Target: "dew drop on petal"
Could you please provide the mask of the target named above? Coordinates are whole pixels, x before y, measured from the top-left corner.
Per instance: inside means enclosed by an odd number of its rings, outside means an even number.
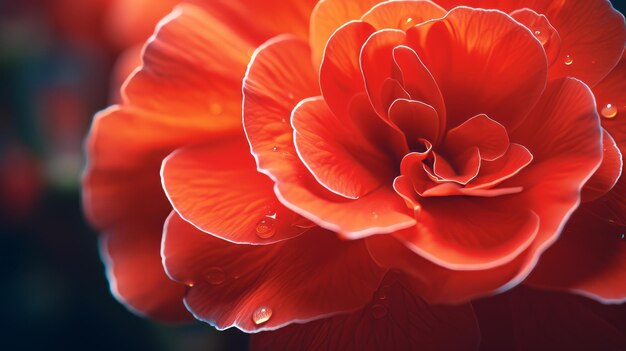
[[[272,149],[273,152],[277,152],[279,150],[278,147],[274,146]]]
[[[609,103],[610,104],[608,104],[602,108],[601,113],[602,116],[609,119],[616,117],[618,113],[618,111],[617,107]]]
[[[373,219],[378,219],[379,217],[379,216],[376,212],[372,211],[371,215]]]
[[[215,268],[210,268],[207,273],[206,276],[207,281],[212,285],[218,285],[222,284],[225,280],[226,276],[223,270],[217,267],[213,267]]]
[[[386,317],[388,313],[388,311],[387,307],[381,304],[375,304],[375,305],[371,307],[371,313],[373,318],[376,319],[380,319]]]
[[[186,281],[184,284],[188,287],[190,288],[194,287],[195,283],[192,281]]]
[[[534,34],[536,38],[540,41],[542,45],[544,45],[548,42],[549,38],[548,33],[544,30],[541,28],[537,28],[539,29],[534,30],[533,34]]]
[[[624,233],[623,233],[619,235],[620,240],[625,241],[626,241],[626,234]]]
[[[572,65],[574,61],[570,54],[566,55],[564,63],[568,66]]]
[[[413,18],[411,17],[407,17],[404,21],[404,25],[411,25],[413,21]]]
[[[288,99],[292,101],[296,98],[295,97],[293,93],[289,93],[288,95]]]
[[[253,312],[252,317],[253,322],[257,325],[258,325],[262,324],[266,322],[271,318],[272,314],[272,310],[268,307],[263,306],[258,308]]]
[[[275,234],[276,230],[275,225],[276,216],[275,213],[272,219],[272,216],[268,216],[257,223],[256,229],[256,233],[260,238],[264,239],[271,238]]]

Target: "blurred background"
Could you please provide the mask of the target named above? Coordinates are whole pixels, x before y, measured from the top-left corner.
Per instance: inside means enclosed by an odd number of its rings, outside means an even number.
[[[0,350],[204,350],[247,350],[247,335],[236,331],[218,332],[205,324],[182,326],[164,325],[135,316],[114,300],[109,291],[98,252],[97,235],[85,222],[81,211],[79,179],[83,163],[83,141],[94,113],[116,100],[119,85],[138,63],[141,45],[150,35],[159,19],[171,10],[178,0],[0,0],[0,266],[4,272],[0,285]]]
[[[168,326],[135,316],[114,300],[109,292],[97,246],[97,236],[84,221],[80,207],[79,176],[84,162],[82,144],[93,114],[116,100],[119,85],[138,63],[140,47],[161,17],[168,13],[178,0],[0,0],[0,264],[4,272],[0,285],[0,350],[126,350],[247,350],[247,336],[236,331],[216,332],[209,325]],[[626,0],[612,2],[623,14],[626,10]]]

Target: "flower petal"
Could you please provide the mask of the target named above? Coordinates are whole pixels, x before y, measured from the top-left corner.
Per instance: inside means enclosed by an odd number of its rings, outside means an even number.
[[[162,266],[159,251],[163,226],[163,216],[161,221],[151,218],[125,222],[108,231],[104,232],[100,238],[100,249],[102,258],[105,264],[111,291],[115,298],[136,314],[143,316],[149,316],[158,320],[169,322],[191,321],[192,317],[182,303],[186,288],[168,279]]]
[[[480,324],[482,339],[481,350],[494,351],[514,349],[523,350],[621,350],[626,343],[626,305],[608,306],[576,295],[543,291],[523,287],[519,287],[507,293],[474,302],[473,306]]]
[[[570,76],[583,80],[588,86],[593,86],[609,73],[621,57],[626,39],[626,29],[623,15],[613,8],[609,0],[587,1],[538,0],[531,1],[525,0],[438,0],[439,4],[448,9],[461,5],[473,7],[499,9],[508,13],[525,8],[529,8],[540,14],[544,14],[561,37],[562,43],[559,59],[550,68],[550,79],[556,79]]]
[[[359,60],[361,48],[369,37],[375,30],[371,25],[363,22],[356,21],[347,23],[337,30],[329,39],[320,68],[320,84],[323,96],[326,101],[335,114],[340,117],[346,115],[350,107],[351,102],[355,95],[365,91]]]
[[[300,234],[307,230],[294,224],[298,223],[299,217],[279,203],[273,192],[273,182],[266,176],[256,171],[255,163],[245,139],[241,138],[224,143],[203,145],[178,149],[164,160],[161,172],[163,187],[174,208],[180,216],[198,228],[219,238],[236,243],[255,244],[267,244],[291,238]]]
[[[623,117],[626,116],[626,54],[615,69],[601,82],[593,89],[601,119],[602,126],[607,130],[622,152],[626,150],[626,125],[623,121]],[[614,221],[626,226],[626,209],[623,204],[626,204],[626,178],[622,174],[613,188],[609,193],[593,202],[593,207],[589,209],[596,215],[601,218]]]
[[[178,301],[184,291],[169,280],[162,269],[158,252],[163,222],[171,210],[160,184],[158,172],[162,159],[173,150],[185,144],[208,140],[218,141],[240,133],[240,82],[247,59],[245,52],[251,48],[252,43],[242,40],[228,27],[216,21],[196,6],[182,5],[161,22],[154,37],[148,43],[143,52],[143,66],[128,80],[123,91],[123,104],[109,108],[96,116],[86,143],[88,162],[83,178],[83,203],[87,217],[94,226],[105,233],[102,246],[111,286],[117,298],[139,313],[152,315],[169,320],[184,318]],[[223,48],[218,55],[213,49],[218,43]]]
[[[363,308],[350,314],[341,315],[301,325],[295,324],[279,330],[252,335],[251,351],[274,351],[288,350],[317,351],[343,350],[347,351],[404,350],[414,349],[425,350],[478,350],[480,339],[479,328],[470,305],[452,306],[441,306],[429,305],[413,292],[400,275],[389,273],[369,304]]]
[[[199,231],[173,212],[166,223],[162,252],[164,265],[169,275],[177,281],[191,286],[185,297],[185,304],[196,317],[221,329],[236,327],[247,332],[276,329],[294,322],[303,322],[337,313],[354,310],[367,304],[383,277],[384,271],[376,266],[370,257],[362,241],[341,241],[332,233],[319,228],[313,229],[300,237],[269,245],[235,245]]]
[[[315,87],[315,71],[303,63],[308,49],[305,43],[296,42],[292,39],[277,38],[258,49],[248,71],[244,84],[244,127],[253,153],[256,157],[259,170],[269,175],[276,182],[275,191],[280,201],[293,211],[328,229],[350,235],[360,236],[382,231],[394,231],[414,224],[414,219],[408,213],[402,199],[390,188],[381,188],[357,200],[351,201],[332,193],[320,185],[301,162],[293,145],[292,129],[288,122],[296,101],[309,97]],[[289,99],[289,91],[293,94],[294,99]],[[360,107],[362,103],[357,103],[352,106]],[[272,62],[279,62],[278,66]]]
[[[289,36],[280,36],[270,40],[257,49],[249,65],[243,84],[243,123],[252,153],[256,159],[259,170],[273,177],[282,171],[287,159],[299,162],[293,143],[293,130],[289,122],[292,110],[300,100],[310,97],[319,95],[316,75],[310,60],[310,50],[306,42]]]
[[[520,124],[539,98],[545,87],[547,76],[547,63],[545,53],[541,45],[528,30],[510,17],[500,12],[459,7],[450,11],[444,19],[436,20],[410,28],[407,32],[407,45],[415,50],[420,58],[430,70],[443,94],[446,105],[448,129],[454,128],[475,115],[485,114],[510,130]]]
[[[492,161],[502,156],[507,151],[509,144],[509,140],[507,131],[502,125],[482,113],[467,120],[460,125],[448,131],[446,136],[446,140],[444,146],[445,151],[452,154],[464,152],[473,147],[478,147],[481,159],[489,161]]]
[[[381,0],[360,0],[356,1],[350,0],[320,0],[311,14],[310,23],[310,45],[313,55],[313,61],[316,66],[321,62],[325,47],[329,39],[337,29],[352,20],[357,20],[369,9]]]
[[[220,21],[234,28],[238,28],[239,35],[261,42],[271,37],[285,33],[289,33],[305,40],[308,36],[308,25],[309,17],[318,0],[275,1],[239,0],[235,1],[227,0],[192,0],[200,4]]]
[[[395,28],[396,29],[405,30],[412,26],[437,18],[445,17],[446,11],[433,2],[429,1],[399,0],[382,1],[372,8],[360,18],[363,21],[369,23],[377,29]]]
[[[584,202],[592,201],[597,199],[611,191],[621,176],[623,164],[622,154],[617,144],[610,134],[604,129],[603,136],[603,157],[602,164],[586,184],[582,191],[582,198]]]
[[[527,210],[511,207],[515,204],[505,198],[462,197],[429,198],[420,201],[420,210],[416,213],[417,226],[393,234],[403,239],[408,247],[424,257],[448,269],[465,270],[487,269],[510,262],[528,248],[536,237],[539,226],[539,217]]]
[[[548,249],[529,278],[528,284],[538,288],[563,290],[580,294],[597,300],[604,303],[622,303],[626,301],[626,239],[624,239],[625,228],[617,224],[602,220],[590,213],[583,207],[575,213],[557,243]]]
[[[294,143],[301,159],[317,180],[321,184],[332,192],[345,197],[355,199],[365,195],[383,185],[386,180],[391,181],[394,170],[391,160],[384,151],[379,149],[377,144],[378,140],[370,140],[357,128],[353,125],[347,124],[351,121],[340,121],[329,108],[322,97],[303,100],[294,110],[292,116],[292,123],[294,130]],[[363,114],[356,117],[363,118]]]
[[[501,292],[506,291],[520,282],[519,275],[520,267],[525,267],[530,264],[534,265],[529,250],[507,264],[485,270],[469,271],[449,270],[426,259],[412,251],[403,243],[391,235],[375,235],[365,239],[372,258],[381,266],[403,272],[409,276],[408,282],[415,291],[428,302],[434,304],[455,304],[464,303],[476,298]]]

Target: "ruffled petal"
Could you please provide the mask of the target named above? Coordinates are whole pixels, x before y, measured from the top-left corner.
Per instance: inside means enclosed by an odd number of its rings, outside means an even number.
[[[299,217],[279,203],[273,192],[273,182],[267,177],[256,170],[254,159],[250,154],[248,145],[243,137],[227,142],[182,148],[175,151],[164,160],[161,172],[163,187],[172,205],[179,215],[199,229],[222,239],[236,243],[255,244],[266,244],[288,239],[303,233],[306,229],[297,225]]]
[[[321,184],[332,192],[348,198],[356,199],[378,188],[386,182],[391,182],[394,170],[392,161],[383,150],[379,149],[375,140],[370,140],[357,128],[346,121],[342,122],[336,117],[322,98],[318,97],[304,100],[294,109],[292,116],[292,123],[294,130],[294,143],[301,159],[317,180]]]
[[[407,281],[416,292],[428,302],[432,304],[455,304],[464,303],[476,298],[503,292],[520,283],[534,265],[530,249],[510,262],[491,269],[471,271],[452,270],[445,268],[430,261],[417,254],[392,235],[375,235],[365,239],[369,250],[374,260],[383,267],[398,270],[406,274],[410,277]],[[526,272],[520,277],[520,269]]]
[[[458,306],[441,306],[429,305],[411,290],[400,275],[389,273],[369,304],[363,308],[352,313],[316,321],[301,325],[295,324],[279,330],[252,335],[251,351],[278,351],[285,350],[320,351],[341,350],[350,351],[403,350],[415,349],[424,350],[477,350],[480,342],[480,331],[470,304]]]
[[[393,231],[413,225],[415,220],[409,214],[401,198],[390,188],[382,187],[357,200],[349,200],[344,197],[337,196],[320,185],[301,162],[293,144],[292,129],[288,121],[296,101],[306,98],[308,92],[316,88],[314,70],[303,63],[308,49],[305,43],[296,42],[292,39],[277,38],[258,49],[249,68],[244,84],[244,127],[253,153],[256,157],[259,170],[271,176],[276,183],[275,191],[279,199],[286,207],[325,228],[352,236],[367,235],[381,231]],[[363,103],[354,103],[358,113]],[[291,92],[294,99],[288,99]]]
[[[537,215],[527,210],[511,207],[515,204],[500,198],[447,197],[445,198],[430,198],[420,202],[420,210],[416,213],[417,226],[394,234],[406,242],[407,246],[417,253],[446,268],[460,270],[488,269],[509,262],[526,250],[536,237],[539,227],[539,219]]]
[[[302,236],[271,245],[238,245],[227,242],[200,231],[172,212],[166,224],[162,249],[163,261],[169,275],[177,281],[190,286],[185,297],[185,304],[195,317],[220,329],[235,327],[247,332],[276,329],[294,322],[303,322],[359,308],[367,304],[385,274],[371,259],[362,241],[341,241],[332,233],[319,228],[311,230]]]
[[[252,153],[256,159],[259,170],[273,177],[282,172],[285,165],[291,162],[299,162],[293,143],[293,130],[290,124],[291,112],[298,102],[306,98],[319,95],[316,75],[310,60],[310,50],[306,42],[289,36],[280,36],[270,40],[257,49],[249,65],[243,84],[243,123]]]
[[[179,300],[181,289],[170,282],[161,268],[158,250],[163,222],[171,210],[160,184],[159,169],[162,159],[175,149],[185,144],[208,140],[218,141],[240,133],[240,81],[243,76],[247,59],[246,51],[252,47],[251,43],[241,40],[227,26],[215,21],[198,7],[184,4],[161,22],[155,35],[145,47],[142,68],[135,73],[124,86],[122,105],[109,108],[96,116],[86,143],[88,162],[83,178],[83,202],[86,214],[92,224],[105,233],[103,251],[109,272],[111,286],[118,298],[140,313],[170,320],[179,318],[167,311],[180,310]],[[218,55],[213,49],[218,43],[223,48]]]
[[[620,60],[626,39],[626,27],[623,15],[613,8],[609,0],[587,1],[538,0],[529,1],[525,0],[437,0],[439,4],[448,9],[461,5],[483,8],[498,9],[508,13],[525,8],[529,8],[540,14],[545,15],[551,24],[556,30],[561,38],[562,43],[559,58],[550,68],[550,79],[556,79],[570,76],[583,80],[588,86],[593,86],[609,73],[616,64]],[[537,28],[529,28],[533,33]]]
[[[454,128],[470,118],[479,114],[485,114],[511,130],[521,123],[542,94],[547,80],[547,63],[545,53],[542,46],[528,30],[510,17],[500,12],[473,9],[461,7],[450,11],[444,19],[436,20],[410,28],[407,32],[407,45],[415,50],[420,58],[430,70],[443,94],[446,105],[448,129]]]
[[[481,159],[489,161],[492,161],[502,156],[507,151],[509,144],[509,140],[507,131],[502,125],[482,113],[467,120],[457,127],[452,129],[447,132],[444,147],[445,152],[453,154],[463,152],[476,146],[479,150]]]

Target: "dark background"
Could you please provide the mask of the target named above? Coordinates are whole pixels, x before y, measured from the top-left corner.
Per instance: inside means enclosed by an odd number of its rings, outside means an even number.
[[[97,248],[97,234],[87,226],[81,212],[78,181],[83,162],[82,142],[93,113],[107,106],[110,99],[111,76],[115,61],[123,48],[109,43],[90,20],[95,17],[94,10],[78,8],[75,4],[108,1],[102,0],[0,0],[0,265],[2,272],[0,287],[0,350],[245,350],[248,336],[235,330],[217,332],[207,325],[199,323],[186,326],[163,325],[134,315],[114,300],[109,291]],[[614,6],[624,14],[626,2],[614,0]]]

